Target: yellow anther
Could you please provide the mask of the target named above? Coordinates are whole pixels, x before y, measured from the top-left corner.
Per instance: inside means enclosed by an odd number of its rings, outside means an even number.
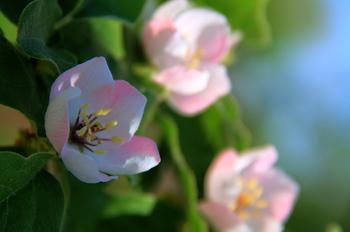
[[[85,136],[83,135],[87,132],[88,128],[89,127],[85,126],[80,129],[76,131],[76,134],[80,137]]]
[[[191,55],[189,51],[186,55],[187,63],[187,67],[190,69],[194,69],[198,68],[199,65],[201,60],[202,54],[202,50],[200,49],[198,49],[192,54]]]
[[[247,188],[251,190],[254,189],[256,189],[258,185],[257,180],[255,179],[249,179],[246,183]]]
[[[96,112],[93,113],[95,117],[105,116],[109,114],[112,110],[113,109],[107,108],[102,108]]]
[[[96,153],[94,154],[102,155],[100,154],[105,154],[106,151],[104,150],[98,149],[94,151]]]
[[[120,137],[115,136],[111,138],[111,141],[114,143],[118,143],[122,142],[123,139]]]
[[[89,107],[89,105],[90,104],[86,103],[82,105],[81,104],[80,109],[82,111],[87,111]]]
[[[267,208],[268,204],[267,201],[263,200],[258,200],[255,205],[256,207],[257,208],[262,209]]]
[[[104,127],[104,128],[109,129],[110,129],[117,126],[118,124],[119,123],[115,120],[113,121],[111,121],[107,123]]]

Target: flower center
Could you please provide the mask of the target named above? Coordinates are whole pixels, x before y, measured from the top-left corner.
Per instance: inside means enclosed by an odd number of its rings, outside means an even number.
[[[251,216],[256,217],[260,217],[261,213],[263,209],[267,208],[268,204],[267,200],[262,199],[263,189],[259,184],[256,179],[249,179],[247,180],[243,179],[239,179],[239,183],[242,188],[236,199],[233,202],[229,204],[229,208],[237,214],[241,219],[245,220],[251,217]]]
[[[89,114],[87,111],[89,107],[89,104],[84,104],[80,107],[77,118],[74,124],[71,128],[70,137],[70,142],[78,145],[81,152],[86,149],[97,154],[104,154],[106,150],[97,149],[98,145],[102,144],[105,142],[119,143],[122,141],[122,137],[114,136],[110,138],[103,138],[96,135],[100,132],[112,129],[118,125],[118,122],[115,120],[110,121],[105,124],[101,124],[98,119],[109,114],[113,110],[109,108],[102,108],[97,111],[93,112]]]
[[[187,68],[192,69],[197,69],[200,63],[200,61],[202,57],[202,51],[199,47],[193,54],[190,50],[187,50],[185,58],[185,63]]]

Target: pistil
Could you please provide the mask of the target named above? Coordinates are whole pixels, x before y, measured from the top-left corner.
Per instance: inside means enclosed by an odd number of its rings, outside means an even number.
[[[122,138],[115,136],[108,138],[101,138],[96,134],[103,131],[109,130],[117,126],[118,124],[117,120],[113,120],[108,122],[104,125],[97,121],[101,117],[106,116],[113,110],[109,108],[102,108],[95,112],[89,114],[87,111],[89,107],[88,104],[83,104],[80,108],[77,118],[74,124],[71,128],[70,139],[71,142],[79,146],[81,151],[86,149],[97,154],[105,154],[105,150],[99,149],[98,150],[97,146],[106,142],[118,143],[122,142]]]

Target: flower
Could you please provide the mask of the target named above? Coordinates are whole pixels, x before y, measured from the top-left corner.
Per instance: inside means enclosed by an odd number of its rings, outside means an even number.
[[[156,144],[148,138],[134,135],[140,123],[146,102],[146,98],[126,81],[114,80],[103,56],[91,59],[68,70],[59,76],[53,84],[51,90],[49,103],[45,118],[45,126],[47,136],[54,148],[59,154],[67,169],[81,181],[89,183],[105,182],[114,179],[119,175],[130,175],[146,171],[158,164],[160,160]]]
[[[205,188],[205,192],[207,200],[200,203],[200,209],[210,222],[218,231],[231,232],[273,232],[282,231],[283,224],[292,209],[296,197],[298,193],[298,185],[283,172],[273,166],[277,159],[277,153],[274,147],[269,146],[261,149],[248,151],[239,157],[235,151],[230,149],[224,151],[214,160],[209,169],[206,177]]]
[[[202,8],[192,8],[187,0],[172,0],[161,6],[154,14],[152,18],[146,25],[143,32],[143,43],[147,54],[154,65],[158,68],[158,72],[153,76],[153,80],[166,88],[169,93],[169,102],[174,108],[183,114],[188,115],[193,115],[202,111],[220,97],[229,93],[231,86],[225,67],[220,63],[230,50],[240,39],[240,33],[232,33],[225,17],[217,12]]]

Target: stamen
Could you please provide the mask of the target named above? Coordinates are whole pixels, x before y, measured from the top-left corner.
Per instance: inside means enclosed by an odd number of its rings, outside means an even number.
[[[89,107],[89,105],[90,104],[86,103],[82,105],[81,104],[80,109],[82,111],[87,111]]]
[[[83,137],[86,132],[87,132],[88,128],[89,127],[85,126],[80,129],[76,131],[76,133],[79,137]]]
[[[119,123],[115,120],[113,121],[111,121],[107,123],[104,127],[106,130],[107,128],[107,130],[117,126],[118,124]]]
[[[261,199],[263,192],[263,188],[261,187],[256,179],[249,179],[247,180],[243,179],[239,179],[238,185],[242,188],[240,193],[235,200],[227,206],[233,211],[243,220],[247,219],[251,216],[257,216],[261,214],[261,210],[268,207],[268,201]]]
[[[107,108],[102,108],[98,111],[93,113],[94,116],[96,117],[105,116],[109,114],[112,110],[113,109]]]
[[[111,141],[114,143],[119,143],[123,141],[124,140],[120,137],[115,136],[111,138]]]
[[[93,152],[95,152],[95,154],[102,155],[100,154],[105,154],[105,150],[97,149]]]

